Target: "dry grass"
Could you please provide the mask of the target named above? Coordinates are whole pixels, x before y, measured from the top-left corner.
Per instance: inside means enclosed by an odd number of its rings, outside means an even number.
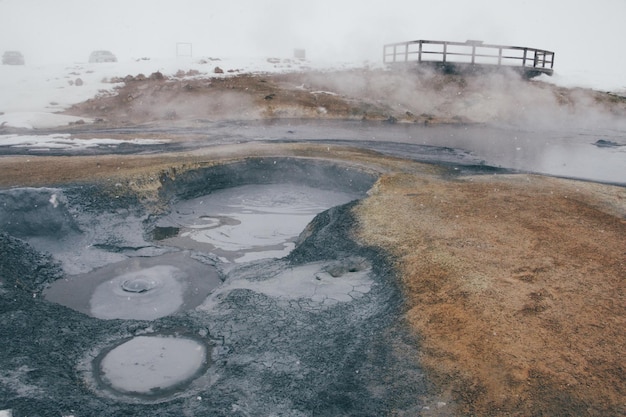
[[[459,415],[584,415],[607,416],[626,412],[625,332],[626,318],[626,219],[626,192],[623,188],[530,176],[477,177],[456,181],[444,181],[433,177],[393,174],[381,178],[371,196],[359,206],[357,212],[361,221],[360,240],[383,248],[395,256],[411,306],[407,316],[422,340],[421,361],[436,379],[444,394],[453,396]]]

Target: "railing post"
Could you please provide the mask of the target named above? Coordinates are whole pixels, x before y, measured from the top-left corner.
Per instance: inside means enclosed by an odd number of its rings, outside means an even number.
[[[484,45],[478,41],[455,42],[427,40],[415,40],[413,41],[383,45],[383,63],[408,63],[417,61],[417,63],[430,62],[436,62],[447,71],[452,71],[455,63],[455,56],[471,57],[470,65],[482,65],[482,61],[475,58],[482,56],[489,58],[487,64],[493,65],[492,58],[497,57],[497,66],[519,66],[520,59],[522,68],[531,68],[536,70],[527,73],[532,74],[541,72],[553,74],[555,52],[545,50],[525,47],[494,45]],[[459,45],[471,46],[471,53],[465,49],[451,52],[453,58],[451,67],[447,67],[448,61],[448,45]],[[487,48],[486,52],[477,51],[478,46]],[[432,45],[432,49],[424,50],[424,44]],[[494,49],[499,50],[497,55],[490,52]],[[418,45],[417,51],[411,48],[414,44]],[[404,54],[404,59],[400,61],[399,54]],[[433,56],[424,58],[424,54],[432,54]],[[520,58],[518,54],[520,50],[524,52]],[[413,58],[412,54],[417,54],[417,58]],[[441,60],[436,56],[441,54]]]
[[[422,61],[422,48],[423,44],[422,40],[419,41],[418,56],[418,63],[421,63]]]

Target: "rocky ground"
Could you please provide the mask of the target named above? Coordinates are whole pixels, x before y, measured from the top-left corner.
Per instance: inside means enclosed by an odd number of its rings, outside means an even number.
[[[597,116],[622,116],[626,110],[626,98],[613,94],[584,89],[566,89],[542,82],[524,80],[512,73],[497,73],[473,77],[425,72],[421,73],[375,69],[353,69],[355,70],[296,72],[281,74],[239,74],[218,78],[209,78],[199,74],[180,71],[177,77],[166,77],[159,73],[135,75],[109,81],[114,83],[124,81],[123,85],[114,91],[76,105],[65,113],[72,115],[95,118],[99,123],[117,126],[129,124],[199,120],[225,121],[234,120],[312,119],[367,120],[429,124],[434,123],[480,123],[487,122],[510,123],[561,123],[564,117],[584,118],[591,122],[597,122]]]
[[[142,201],[153,201],[164,183],[162,179],[209,166],[261,156],[285,156],[346,163],[380,177],[366,198],[352,208],[351,237],[364,245],[384,251],[399,276],[405,303],[400,317],[409,324],[418,342],[406,350],[396,345],[426,370],[427,379],[433,383],[428,396],[440,400],[410,412],[423,415],[542,416],[616,416],[626,414],[625,328],[626,228],[626,190],[622,187],[529,175],[457,175],[449,168],[421,164],[360,149],[304,143],[258,144],[212,147],[147,155],[48,157],[13,156],[0,158],[1,187],[104,183],[116,198],[129,194]],[[372,70],[354,70],[337,74],[309,73],[274,75],[258,74],[208,79],[194,74],[168,79],[159,74],[128,77],[121,88],[73,107],[67,113],[97,119],[96,125],[111,127],[187,123],[194,120],[343,119],[417,124],[494,122],[521,123],[530,119],[547,124],[547,114],[567,119],[624,117],[626,102],[622,97],[585,90],[570,90],[502,75],[472,78],[431,74],[423,78]],[[408,415],[410,408],[397,403],[390,415]],[[397,388],[398,381],[388,374],[380,376]],[[414,396],[428,395],[421,387]],[[407,402],[405,385],[400,401]]]

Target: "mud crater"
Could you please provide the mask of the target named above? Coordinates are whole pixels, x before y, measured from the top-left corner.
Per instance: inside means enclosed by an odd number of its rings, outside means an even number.
[[[373,185],[377,175],[347,165],[299,158],[252,158],[241,161],[161,177],[159,213],[131,195],[115,201],[98,184],[42,189],[15,189],[0,192],[0,217],[4,231],[0,244],[6,256],[0,261],[2,275],[2,312],[22,320],[2,320],[2,333],[11,336],[0,343],[8,353],[0,362],[7,376],[1,386],[0,407],[11,408],[16,414],[47,410],[84,415],[154,415],[150,405],[156,402],[166,412],[199,414],[228,412],[303,415],[317,409],[331,414],[357,411],[382,413],[399,399],[410,408],[415,407],[414,389],[425,390],[421,372],[408,356],[395,356],[384,335],[396,331],[400,338],[411,337],[399,326],[400,297],[383,256],[352,241],[349,230],[354,221],[349,208]],[[397,384],[382,384],[380,374],[390,375],[400,369],[410,372],[417,385],[409,392]],[[22,275],[34,258],[26,253],[43,254],[35,258],[50,268],[35,267],[32,277]],[[40,339],[60,349],[54,360],[47,360]],[[20,372],[36,365],[40,370],[38,380]],[[40,285],[22,288],[14,283],[31,279]],[[77,378],[86,382],[85,389],[71,389]],[[351,388],[335,396],[339,385]],[[367,394],[376,385],[377,398]],[[23,328],[36,328],[29,335]],[[183,338],[175,329],[185,329]],[[373,348],[379,355],[367,355]]]

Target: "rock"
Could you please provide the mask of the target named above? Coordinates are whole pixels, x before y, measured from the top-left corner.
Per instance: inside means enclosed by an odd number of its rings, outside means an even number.
[[[223,69],[221,69],[219,66],[215,67],[214,72],[214,73],[218,74],[222,74],[224,73]]]
[[[77,78],[74,82],[75,85],[78,86],[82,86],[83,84],[83,80],[81,78]]]
[[[598,139],[594,144],[595,146],[600,147],[613,147],[626,146],[616,142],[602,139]]]

